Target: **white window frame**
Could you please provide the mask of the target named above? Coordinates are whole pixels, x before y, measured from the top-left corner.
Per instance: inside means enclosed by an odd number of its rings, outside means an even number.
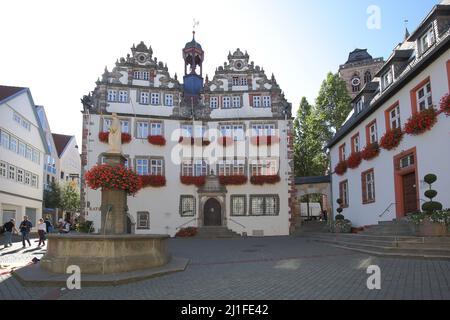
[[[165,94],[165,106],[169,106],[172,107],[173,105],[173,94]]]
[[[421,52],[421,54],[425,53],[427,51],[435,44],[436,40],[435,34],[432,26],[419,40],[419,44]]]
[[[239,77],[232,77],[232,86],[238,86],[240,85],[240,81]]]
[[[16,181],[16,167],[11,165],[8,165],[8,179],[11,180]]]
[[[117,100],[117,90],[113,89],[108,89],[108,95],[107,93],[108,102],[116,102]]]
[[[232,108],[241,108],[241,97],[239,96],[233,96],[232,99]]]
[[[124,133],[129,133],[130,131],[130,122],[127,120],[120,120],[121,128],[121,132]]]
[[[181,124],[181,135],[184,137],[193,137],[193,129],[192,125],[183,124],[182,126]]]
[[[218,97],[211,97],[210,100],[210,108],[213,109],[217,109],[218,107]]]
[[[208,166],[207,162],[203,159],[197,159],[195,161],[194,159],[193,171],[193,175],[196,177],[208,176]]]
[[[259,96],[253,96],[253,107],[257,108],[261,108],[262,106],[261,100],[261,96],[257,95]]]
[[[31,182],[31,186],[37,188],[38,188],[39,184],[39,177],[36,175],[32,174]]]
[[[398,105],[391,110],[390,110],[389,114],[391,129],[396,129],[401,128],[400,108],[400,106]]]
[[[377,124],[376,122],[372,124],[371,124],[369,128],[369,139],[370,143],[373,143],[378,142]]]
[[[140,96],[139,103],[141,104],[148,105],[150,101],[150,96],[149,92],[140,92]]]
[[[137,124],[137,138],[140,139],[147,139],[147,138],[149,135],[149,123],[147,122],[138,121]]]
[[[268,159],[261,159],[259,160],[252,160],[250,163],[251,175],[254,176],[270,176],[277,175],[279,171],[279,167],[278,160]]]
[[[365,174],[365,178],[366,198],[365,200],[369,202],[371,202],[375,201],[375,188],[374,171],[371,171]]]
[[[432,92],[431,83],[429,80],[427,83],[416,91],[417,103],[417,109],[420,112],[428,108],[433,107]],[[421,97],[420,98],[421,92],[423,92],[423,96]]]
[[[348,207],[349,205],[349,195],[348,190],[349,192],[348,184],[348,180],[341,184],[342,188],[342,192],[343,198],[341,199],[342,201],[342,205]]]
[[[180,212],[179,212],[181,217],[191,217],[196,215],[196,200],[194,196],[188,195],[181,195],[180,198]],[[183,211],[183,209],[188,209],[190,210]],[[186,212],[190,212],[188,213],[186,215]]]
[[[136,161],[136,173],[139,175],[148,175],[149,173],[149,160],[144,158],[137,158]]]
[[[194,166],[192,160],[183,160],[181,166],[181,175],[184,176],[194,176]]]
[[[160,105],[160,93],[158,93],[152,92],[151,95],[151,99],[150,101],[151,105]]]
[[[22,143],[19,139],[18,146],[18,154],[22,156],[22,157],[26,157],[26,145],[23,141]]]
[[[266,108],[270,107],[272,106],[271,97],[272,96],[263,96],[263,107]]]
[[[361,97],[356,104],[356,110],[357,114],[361,113],[363,111],[364,103],[364,97]]]
[[[246,195],[232,195],[230,199],[231,212],[231,216],[245,216],[246,214]]]
[[[163,176],[164,174],[164,159],[150,159],[150,174],[152,175]]]
[[[389,71],[385,73],[382,77],[383,86],[383,90],[387,88],[392,84],[394,79],[393,76],[393,72],[391,68]]]
[[[231,97],[227,96],[225,96],[221,99],[223,99],[222,104],[222,109],[230,109],[231,107]]]
[[[10,134],[4,131],[2,131],[0,132],[1,144],[5,149],[9,149],[10,139]]]
[[[0,177],[7,178],[8,176],[8,167],[6,162],[0,161]]]
[[[149,79],[149,72],[147,71],[142,71],[141,76],[142,74],[142,80],[144,80],[148,81]]]
[[[137,223],[136,228],[139,230],[149,230],[150,228],[150,216],[149,212],[137,212]]]
[[[243,77],[242,76],[239,80],[240,87],[241,86],[246,86],[248,85],[248,81],[247,78]]]
[[[26,185],[30,185],[31,183],[31,176],[32,176],[30,172],[25,171],[24,176],[24,182]]]
[[[119,93],[119,102],[123,103],[127,103],[128,101],[128,91],[122,90],[120,90]]]
[[[9,147],[10,151],[13,151],[14,153],[18,153],[18,141],[19,143],[18,139],[12,136],[10,136]]]
[[[19,183],[24,183],[24,170],[20,168],[17,168],[16,171],[16,181]]]
[[[275,136],[276,134],[276,125],[271,123],[259,123],[257,124],[252,124],[252,136],[256,137],[260,136]]]
[[[355,152],[359,152],[361,151],[360,146],[360,136],[358,135],[354,137],[353,141]]]
[[[162,130],[162,123],[160,122],[151,122],[150,125],[150,135],[153,136],[161,136],[163,135]]]

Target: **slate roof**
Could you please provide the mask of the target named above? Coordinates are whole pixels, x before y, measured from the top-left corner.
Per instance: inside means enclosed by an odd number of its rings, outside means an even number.
[[[0,101],[2,101],[11,96],[21,91],[27,89],[22,87],[4,86],[0,85]]]
[[[63,152],[73,136],[64,135],[60,134],[52,134],[54,142],[58,155],[59,158]]]

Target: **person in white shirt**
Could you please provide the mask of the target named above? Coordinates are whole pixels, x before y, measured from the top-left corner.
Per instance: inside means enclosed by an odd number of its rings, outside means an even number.
[[[39,219],[38,225],[37,226],[39,238],[39,242],[38,246],[41,246],[41,242],[43,247],[45,244],[45,235],[47,228],[47,226],[43,219]]]

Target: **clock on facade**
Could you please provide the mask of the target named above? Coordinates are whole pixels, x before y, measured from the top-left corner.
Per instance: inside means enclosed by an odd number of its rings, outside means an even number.
[[[146,58],[145,55],[139,55],[138,58],[139,62],[144,62]]]
[[[242,61],[237,61],[235,64],[235,68],[239,70],[243,68],[243,64]]]
[[[353,78],[351,82],[353,86],[359,86],[361,82],[359,78],[355,77],[356,78]]]

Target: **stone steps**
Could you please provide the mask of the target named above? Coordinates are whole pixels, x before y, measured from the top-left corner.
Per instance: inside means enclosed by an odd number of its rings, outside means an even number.
[[[196,237],[199,238],[207,239],[220,238],[237,238],[241,237],[241,235],[225,227],[202,227],[198,229]]]
[[[309,234],[308,237],[314,241],[331,244],[337,247],[376,255],[405,257],[450,260],[450,237],[436,238],[412,237],[378,236],[354,234]]]

